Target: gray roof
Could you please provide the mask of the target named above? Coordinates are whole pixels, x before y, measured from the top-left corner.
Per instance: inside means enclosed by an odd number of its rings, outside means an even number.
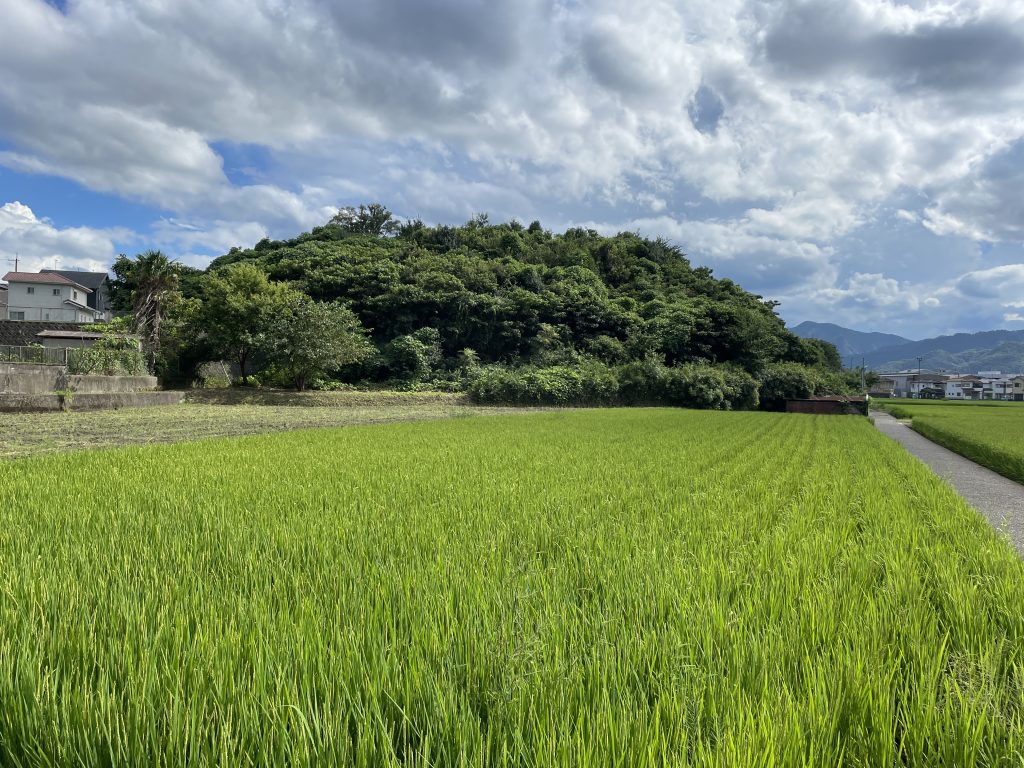
[[[41,269],[40,272],[57,274],[68,279],[72,280],[89,289],[95,291],[99,289],[103,282],[109,279],[108,273],[104,272],[87,272],[71,270]]]

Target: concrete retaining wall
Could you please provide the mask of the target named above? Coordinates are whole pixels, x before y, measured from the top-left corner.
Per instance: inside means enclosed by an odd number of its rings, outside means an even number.
[[[153,392],[110,393],[76,393],[71,398],[68,409],[72,411],[106,409],[134,408],[181,404],[185,393],[177,391],[159,391]],[[39,412],[64,410],[63,396],[52,394],[0,393],[0,412],[33,411]]]
[[[50,366],[30,364],[0,363],[0,393],[5,392],[30,394],[51,392],[59,388],[59,383],[66,374],[66,369],[60,366]]]
[[[65,367],[14,363],[0,363],[0,393],[31,394],[45,395],[55,391],[69,389],[79,394],[129,393],[157,389],[157,378],[152,376],[111,376],[89,375],[69,375]]]
[[[111,376],[89,375],[72,375],[68,377],[69,388],[78,394],[95,393],[130,393],[156,389],[158,384],[156,376]]]

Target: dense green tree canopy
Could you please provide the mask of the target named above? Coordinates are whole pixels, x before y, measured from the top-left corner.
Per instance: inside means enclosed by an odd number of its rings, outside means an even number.
[[[708,268],[693,267],[678,247],[627,232],[609,237],[578,227],[556,235],[533,223],[528,229],[515,222],[493,225],[481,216],[460,227],[428,227],[419,222],[394,227],[385,209],[348,210],[333,223],[286,241],[263,240],[250,250],[235,249],[210,265],[213,272],[241,262],[258,266],[273,281],[287,282],[316,301],[347,303],[379,349],[397,359],[400,348],[409,360],[413,334],[435,328],[439,355],[452,361],[463,349],[473,350],[481,362],[520,365],[584,355],[617,364],[653,355],[668,366],[692,362],[731,363],[755,375],[777,361],[838,368],[838,358],[818,345],[809,344],[787,331],[772,302],[748,292],[728,279],[716,279]]]

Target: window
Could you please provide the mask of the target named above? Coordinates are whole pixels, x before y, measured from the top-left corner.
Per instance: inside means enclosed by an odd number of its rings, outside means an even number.
[[[25,311],[11,311],[9,314],[9,319],[14,320],[25,320]]]
[[[34,286],[28,286],[27,289],[27,293],[30,294],[34,294],[35,290]]]
[[[77,291],[73,291],[73,299],[76,300],[78,299],[78,295]]]
[[[51,293],[55,296],[60,296],[61,294],[61,289],[59,288],[54,288]]]

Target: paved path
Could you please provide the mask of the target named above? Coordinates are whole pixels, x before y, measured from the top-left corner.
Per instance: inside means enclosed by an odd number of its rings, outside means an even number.
[[[920,459],[951,484],[963,498],[984,515],[995,528],[1007,534],[1018,551],[1024,556],[1024,486],[1006,478],[925,438],[887,413],[881,412],[871,412],[872,419],[879,430],[900,443],[912,454]]]

